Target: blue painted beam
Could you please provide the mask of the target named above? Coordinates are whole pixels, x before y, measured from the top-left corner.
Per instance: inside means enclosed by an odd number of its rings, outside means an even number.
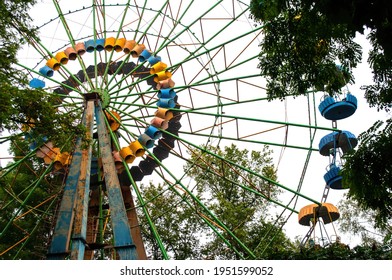
[[[75,151],[72,156],[72,161],[70,165],[69,171],[64,188],[64,191],[57,215],[57,219],[51,243],[48,251],[47,258],[51,260],[58,260],[65,259],[69,254],[69,247],[74,215],[74,207],[76,191],[77,186],[80,174],[80,169],[82,157],[81,140],[78,139]],[[82,119],[82,124],[86,125],[86,112],[84,112]]]
[[[92,153],[92,145],[90,144],[87,148],[82,151],[82,155],[80,169],[80,174],[76,191],[75,212],[73,229],[71,254],[69,259],[78,260],[83,260],[84,256],[86,240],[89,196],[90,188],[90,177]],[[94,100],[90,100],[87,102],[86,113],[86,135],[87,139],[92,139],[93,135],[94,113]]]
[[[119,182],[112,155],[112,151],[110,139],[107,130],[108,129],[105,122],[105,117],[100,103],[98,100],[95,109],[99,147],[101,154],[104,175],[108,197],[109,203],[111,222],[113,232],[114,246],[117,252],[122,260],[134,260],[138,259],[135,245],[132,239],[129,223],[121,191],[120,183]]]

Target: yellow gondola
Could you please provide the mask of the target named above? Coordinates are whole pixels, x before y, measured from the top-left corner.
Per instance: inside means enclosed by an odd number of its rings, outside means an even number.
[[[313,224],[319,218],[323,219],[324,224],[327,224],[337,220],[340,216],[338,209],[333,204],[329,203],[322,203],[320,207],[318,204],[314,204],[308,205],[300,209],[300,211],[298,217],[299,224],[306,226],[310,226],[312,221]]]

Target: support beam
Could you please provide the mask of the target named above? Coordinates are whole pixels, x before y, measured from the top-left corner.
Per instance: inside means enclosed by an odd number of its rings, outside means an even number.
[[[108,135],[107,128],[105,121],[105,117],[100,102],[97,101],[95,109],[99,147],[101,153],[104,177],[109,201],[110,212],[114,241],[114,246],[121,260],[134,260],[138,259],[135,244],[133,243],[125,207],[118,178],[113,159],[110,139]]]
[[[101,218],[99,209],[100,205],[101,187],[97,187],[91,190],[88,213],[87,227],[86,240],[87,244],[91,245],[92,244],[96,245],[97,244],[102,244],[101,239],[100,241],[101,233],[99,229],[100,220]],[[94,249],[89,247],[88,246],[85,250],[84,260],[90,260],[94,258]]]
[[[58,260],[67,258],[74,259],[84,259],[93,257],[93,250],[85,246],[90,243],[96,243],[97,236],[96,232],[97,220],[90,220],[97,216],[89,212],[90,194],[90,175],[92,156],[92,147],[91,143],[86,147],[79,138],[76,147],[67,177],[54,231],[48,254],[48,259]],[[114,242],[113,246],[120,259],[126,260],[147,259],[146,255],[134,206],[130,189],[124,192],[121,188],[113,160],[111,142],[108,134],[106,122],[101,103],[95,94],[86,100],[86,108],[83,116],[82,123],[86,128],[87,139],[91,139],[93,134],[94,120],[95,115],[97,128],[98,140],[101,157],[106,190],[108,196],[112,229]],[[125,204],[132,210],[127,214]],[[138,245],[137,250],[132,237],[133,235]],[[71,243],[72,249],[68,250]],[[88,225],[92,228],[87,230]]]
[[[92,153],[92,145],[90,143],[87,149],[82,150],[80,170],[80,174],[77,186],[75,206],[75,216],[72,240],[72,249],[70,258],[74,260],[80,260],[84,259],[84,254],[85,250],[88,212],[88,207],[90,187],[90,176]],[[94,101],[90,99],[87,103],[86,114],[86,140],[92,140],[93,135],[94,113]]]
[[[78,139],[75,151],[72,156],[72,160],[66,181],[62,198],[59,209],[57,214],[57,218],[53,236],[51,242],[48,252],[47,258],[53,260],[58,260],[65,259],[69,254],[69,248],[71,233],[73,225],[74,215],[75,198],[80,174],[82,158],[82,143],[81,139]],[[82,124],[86,126],[86,112],[85,110],[82,120]]]
[[[134,241],[136,248],[139,261],[140,260],[147,260],[147,256],[141,234],[141,228],[138,219],[135,206],[130,187],[128,186],[122,186],[122,194],[124,199],[124,203],[127,209],[127,215],[132,237]]]

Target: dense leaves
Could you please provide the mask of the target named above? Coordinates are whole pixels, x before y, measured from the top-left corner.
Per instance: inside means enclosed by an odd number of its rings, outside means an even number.
[[[80,133],[84,131],[75,121],[76,116],[64,111],[59,111],[57,107],[58,101],[43,90],[33,89],[28,86],[29,77],[16,66],[18,51],[22,44],[26,43],[27,38],[31,38],[37,34],[32,27],[28,9],[37,1],[33,0],[0,1],[0,133],[13,135],[8,143],[16,162],[29,152],[29,143],[41,144],[46,138],[58,143],[65,143],[73,133]],[[52,225],[52,215],[56,202],[54,198],[58,191],[63,177],[46,174],[47,168],[39,159],[30,158],[25,160],[21,164],[9,163],[15,164],[15,168],[7,168],[7,171],[0,172],[0,207],[1,213],[0,222],[1,236],[0,247],[1,259],[17,258],[26,259],[40,259],[45,257],[47,243]]]
[[[219,157],[200,151],[193,151],[191,162],[196,162],[199,164],[188,164],[185,168],[190,176],[197,182],[199,192],[204,195],[206,201],[214,213],[218,215],[220,219],[234,234],[247,243],[252,242],[249,238],[249,234],[252,228],[259,227],[260,233],[260,241],[263,232],[259,226],[262,221],[266,222],[268,220],[267,209],[273,205],[268,201],[248,190],[251,189],[255,190],[268,198],[276,198],[278,192],[277,187],[255,175],[260,174],[275,181],[276,176],[271,157],[271,153],[266,146],[263,151],[255,151],[241,150],[234,145],[230,145],[221,150],[214,147],[209,147],[209,151],[214,151]],[[214,238],[207,246],[209,252],[214,252],[213,255],[221,256],[225,258],[236,258],[236,255],[228,253],[224,254],[225,246],[221,240]],[[232,242],[232,238],[224,231],[223,236]],[[234,246],[240,251],[243,250],[233,242]],[[251,169],[254,173],[248,172],[247,169]],[[244,169],[239,168],[237,165],[244,167]]]
[[[57,198],[63,178],[60,174],[53,176],[53,173],[47,173],[47,167],[34,157],[24,160],[24,161],[13,169],[0,170],[0,231],[0,259],[43,259],[46,257],[47,247],[54,217],[53,213],[58,202]],[[17,159],[25,157],[26,141],[15,139],[11,146],[13,153]]]
[[[265,25],[264,39],[261,44],[260,61],[259,67],[262,74],[267,78],[269,87],[267,92],[270,98],[282,98],[288,95],[294,95],[305,94],[307,90],[324,90],[330,93],[339,90],[342,84],[340,79],[344,78],[344,82],[352,82],[354,78],[351,71],[361,59],[362,49],[354,40],[357,33],[364,33],[365,29],[369,30],[368,38],[372,46],[368,61],[373,71],[374,84],[364,85],[365,95],[370,105],[382,109],[388,109],[391,105],[392,98],[391,87],[392,77],[391,73],[392,53],[392,44],[390,38],[392,34],[392,24],[390,18],[392,10],[392,2],[383,0],[373,1],[349,0],[323,0],[319,1],[303,0],[252,0],[250,6],[252,15],[255,20]],[[346,69],[345,77],[334,68],[335,63],[342,65]]]
[[[361,47],[354,41],[350,31],[346,25],[333,23],[328,16],[320,12],[318,5],[314,5],[308,1],[261,1],[253,0],[251,6],[253,17],[265,25],[264,36],[261,46],[259,69],[261,69],[261,74],[267,78],[267,93],[270,98],[283,98],[288,95],[298,95],[305,94],[309,90],[325,91],[332,94],[339,91],[346,84],[353,81],[351,70],[361,59]]]
[[[387,246],[364,246],[360,245],[353,248],[341,243],[334,243],[327,247],[312,247],[304,248],[296,250],[290,250],[280,251],[273,255],[271,259],[282,260],[392,260],[392,248]]]
[[[35,4],[36,0],[27,0],[9,1],[7,0],[0,3],[0,132],[7,130],[11,133],[18,133],[23,127],[26,132],[33,127],[31,141],[39,141],[41,137],[33,137],[39,135],[42,137],[44,135],[55,142],[60,143],[74,133],[80,134],[83,130],[76,121],[77,115],[58,109],[58,105],[60,101],[43,90],[30,88],[28,84],[29,77],[14,64],[18,62],[17,53],[22,44],[29,38],[36,36],[36,32],[32,26],[28,11],[31,5]]]
[[[0,2],[0,80],[1,92],[9,92],[10,88],[19,86],[20,85],[25,85],[26,80],[24,75],[14,67],[13,63],[17,62],[17,52],[21,44],[25,41],[23,37],[19,32],[22,29],[27,32],[34,34],[30,26],[31,18],[29,17],[28,10],[35,2],[35,0],[23,0],[11,1],[7,0]],[[7,101],[6,97],[1,95],[1,101]],[[1,106],[8,104],[1,102]],[[3,128],[2,123],[0,123],[0,129]],[[7,107],[2,107],[1,113],[2,111]],[[1,122],[5,119],[1,118]],[[14,93],[13,91],[8,94]]]
[[[344,184],[350,188],[349,195],[358,202],[359,206],[365,209],[372,209],[376,210],[375,220],[378,226],[384,227],[392,217],[392,149],[392,120],[388,120],[385,125],[380,121],[374,124],[370,129],[359,136],[361,144],[356,152],[347,157],[345,168],[343,172]]]
[[[374,84],[370,85],[365,85],[361,88],[365,90],[365,96],[370,106],[375,107],[379,109],[384,109],[388,111],[390,109],[392,102],[392,48],[390,45],[388,50],[384,49],[384,48],[380,43],[379,35],[376,30],[372,30],[368,37],[373,47],[374,48],[370,50],[368,62],[373,70],[373,78]],[[392,29],[389,32],[389,37],[392,36]]]
[[[354,42],[355,36],[366,31],[371,46],[368,61],[373,73],[373,84],[361,85],[370,106],[388,111],[392,104],[392,45],[391,41],[392,29],[391,15],[392,11],[392,2],[383,0],[373,1],[351,0],[322,0],[318,1],[304,0],[252,0],[250,8],[254,19],[265,26],[260,55],[259,54],[261,74],[267,78],[268,84],[267,94],[271,98],[284,98],[284,96],[306,94],[308,90],[325,91],[330,94],[339,93],[346,82],[354,82],[351,70],[360,62],[362,53],[361,46]],[[388,120],[383,127],[380,121],[359,137],[358,151],[348,155],[343,174],[346,187],[350,188],[349,194],[364,211],[369,210],[374,211],[376,226],[386,228],[390,223],[392,207],[391,184],[392,165],[391,156],[392,147],[391,120]],[[341,66],[336,68],[335,63]]]
[[[149,201],[148,208],[157,229],[170,256],[177,259],[230,259],[251,258],[248,253],[228,231],[232,232],[244,245],[252,251],[257,258],[269,258],[270,253],[283,249],[292,248],[291,243],[280,228],[280,223],[274,224],[273,219],[268,210],[272,207],[267,198],[276,198],[278,193],[277,188],[266,181],[255,175],[260,174],[273,180],[277,178],[271,161],[270,152],[267,147],[262,151],[254,151],[242,150],[232,145],[221,149],[209,146],[208,149],[192,150],[191,159],[184,169],[192,180],[196,183],[196,187],[192,188],[192,192],[211,212],[206,211],[200,204],[179,186],[171,187],[159,185],[142,186],[146,201]],[[145,229],[147,244],[150,254],[154,258],[161,258],[155,238]],[[252,192],[249,189],[265,194],[265,198]],[[251,174],[247,169],[254,170],[255,174]],[[234,162],[244,168],[239,168]],[[219,221],[214,219],[213,214]]]
[[[156,186],[151,183],[148,185],[143,185],[142,188],[145,195],[145,200],[149,202],[147,206],[156,228],[161,237],[166,249],[172,258],[177,259],[201,259],[200,237],[199,235],[205,226],[200,222],[200,218],[197,214],[197,209],[184,206],[181,195],[176,194],[175,190],[165,187],[160,184]],[[149,257],[153,259],[162,259],[163,257],[156,238],[147,227],[143,227],[143,238]],[[140,215],[142,224],[147,223],[144,215]]]

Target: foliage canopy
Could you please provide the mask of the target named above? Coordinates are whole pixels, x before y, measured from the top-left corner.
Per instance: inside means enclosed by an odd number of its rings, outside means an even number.
[[[392,24],[390,16],[392,12],[392,1],[330,0],[313,1],[309,0],[251,0],[251,12],[255,20],[265,25],[265,30],[259,57],[261,74],[267,78],[268,86],[267,93],[270,98],[284,98],[285,96],[306,94],[309,90],[326,91],[331,95],[338,94],[346,83],[355,81],[351,70],[361,61],[362,49],[354,40],[357,34],[366,34],[371,46],[368,61],[373,73],[373,84],[362,86],[369,106],[388,111],[392,105],[392,44],[390,38],[392,34]],[[376,211],[376,225],[380,227],[388,226],[392,208],[391,185],[392,163],[390,159],[390,151],[392,150],[391,119],[383,126],[381,121],[376,123],[359,137],[360,143],[358,151],[349,155],[343,171],[345,184],[350,190],[350,196],[355,199],[363,210],[372,209]]]
[[[344,183],[349,189],[349,196],[356,200],[361,208],[366,209],[372,209],[376,211],[375,220],[377,226],[381,228],[387,226],[388,220],[392,219],[392,172],[391,168],[392,164],[392,120],[389,118],[384,127],[381,121],[378,122],[365,132],[360,135],[361,144],[356,152],[346,157],[345,167],[343,173]]]
[[[288,95],[299,95],[304,94],[309,90],[325,91],[331,94],[338,92],[346,83],[355,81],[351,70],[361,61],[362,49],[354,40],[357,32],[364,33],[366,27],[369,31],[368,38],[372,46],[368,61],[373,71],[374,85],[364,85],[365,95],[370,105],[382,109],[390,109],[392,98],[391,86],[392,80],[392,45],[389,39],[392,33],[392,24],[390,20],[392,5],[391,1],[371,1],[349,0],[340,1],[330,0],[311,1],[307,0],[251,0],[251,12],[255,20],[265,25],[264,39],[261,44],[260,61],[259,68],[268,81],[268,94],[270,98],[283,98]]]
[[[31,24],[31,19],[28,12],[31,6],[35,4],[36,0],[20,0],[14,1],[6,0],[0,2],[0,132],[7,130],[12,133],[18,133],[22,128],[25,132],[31,130],[30,141],[42,141],[42,135],[46,136],[53,141],[59,143],[63,143],[73,132],[77,133],[84,130],[75,121],[77,116],[73,113],[59,111],[57,107],[59,100],[41,89],[36,89],[29,87],[29,78],[25,73],[16,67],[18,51],[22,45],[28,41],[30,37],[37,36],[37,32]]]
[[[253,252],[256,258],[267,258],[273,252],[289,248],[293,245],[280,228],[280,224],[272,223],[273,217],[267,212],[271,205],[268,200],[246,189],[251,187],[259,194],[263,193],[268,195],[272,198],[276,198],[278,190],[260,178],[252,175],[230,163],[235,162],[246,168],[256,169],[261,174],[270,178],[277,178],[270,157],[270,152],[267,147],[262,151],[249,151],[233,145],[221,149],[214,147],[208,147],[208,150],[213,150],[219,157],[206,153],[201,150],[192,150],[191,159],[184,169],[190,178],[197,184],[192,191],[197,197],[211,212],[207,211],[192,199],[181,189],[159,185],[142,186],[146,197],[145,201],[150,201],[149,209],[158,230],[162,235],[162,239],[169,252],[174,258],[185,259],[229,259],[252,258],[244,248],[227,232],[230,231],[248,248]],[[145,232],[147,245],[154,259],[161,258],[155,239],[146,228]],[[264,238],[267,236],[275,236],[270,239]],[[221,226],[226,225],[226,229]]]

